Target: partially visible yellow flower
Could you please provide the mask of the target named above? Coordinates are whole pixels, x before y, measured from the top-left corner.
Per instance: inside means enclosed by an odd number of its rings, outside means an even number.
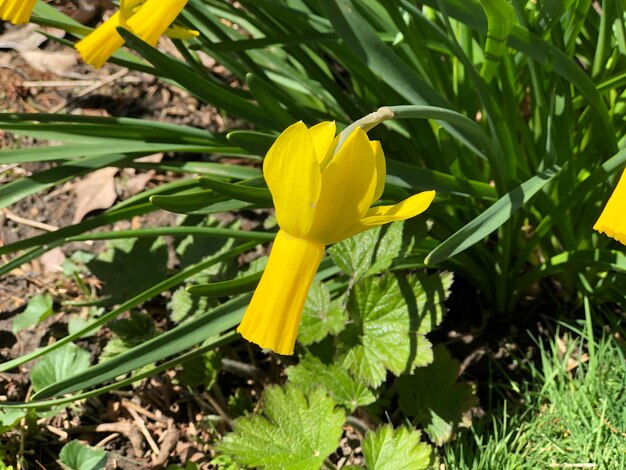
[[[281,354],[292,354],[302,311],[309,288],[323,256],[326,245],[335,243],[360,232],[389,222],[408,219],[426,210],[435,196],[435,191],[421,192],[393,206],[369,207],[380,198],[385,185],[386,167],[382,147],[378,141],[370,141],[365,131],[358,127],[348,136],[336,152],[339,137],[335,137],[335,123],[325,122],[309,128],[299,121],[285,130],[274,143],[264,160],[263,173],[273,198],[279,230],[263,275],[238,329],[247,340]]]
[[[0,0],[0,20],[8,21],[14,24],[28,23],[33,9],[36,2],[36,0]]]
[[[127,29],[150,45],[155,46],[160,36],[172,30],[174,38],[186,38],[197,36],[197,32],[178,27],[173,27],[172,24],[189,0],[122,0],[118,11],[82,40],[77,42],[75,46],[85,62],[99,68],[109,59],[114,52],[124,44],[124,40],[115,29],[119,26]]]
[[[611,237],[626,245],[626,170],[624,170],[616,188],[611,196],[598,220],[594,226],[594,229]]]

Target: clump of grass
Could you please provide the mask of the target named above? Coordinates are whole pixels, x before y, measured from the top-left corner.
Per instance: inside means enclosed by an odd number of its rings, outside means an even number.
[[[626,468],[626,362],[624,356],[625,343],[618,335],[606,335],[597,341],[589,341],[588,332],[570,328],[571,332],[558,335],[546,346],[539,344],[540,356],[539,364],[529,366],[531,379],[522,392],[522,407],[512,412],[506,402],[503,409],[489,420],[483,420],[469,433],[445,447],[445,460],[447,468],[463,470],[496,468],[501,469],[578,468],[612,469]]]

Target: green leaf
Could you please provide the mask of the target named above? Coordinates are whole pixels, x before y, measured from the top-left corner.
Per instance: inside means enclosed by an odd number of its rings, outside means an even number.
[[[506,50],[506,42],[516,22],[514,7],[506,0],[479,0],[487,18],[488,26],[487,37],[484,50],[484,61],[480,74],[488,83],[498,71],[498,65],[501,57]]]
[[[362,232],[336,244],[329,249],[329,253],[339,268],[345,273],[357,280],[369,275],[377,274],[384,271],[391,266],[393,259],[399,255],[402,247],[403,222],[398,222]]]
[[[115,336],[111,338],[104,348],[99,358],[99,362],[103,362],[130,350],[134,347],[151,339],[155,336],[155,326],[152,317],[148,314],[136,311],[131,311],[130,317],[118,319],[110,322],[109,326]]]
[[[54,313],[53,310],[53,298],[47,294],[45,295],[38,295],[32,298],[23,312],[15,316],[12,327],[13,333],[17,333],[25,329],[35,325],[44,320]]]
[[[445,309],[443,304],[449,293],[452,277],[451,273],[444,273],[440,275],[399,277],[388,275],[378,278],[370,277],[355,285],[349,301],[349,311],[354,321],[358,343],[349,350],[344,358],[343,365],[350,370],[356,379],[375,387],[381,384],[385,379],[387,370],[396,375],[412,372],[415,368],[425,366],[432,362],[432,347],[425,335],[441,322]]]
[[[206,284],[201,284],[189,286],[187,290],[190,294],[199,296],[212,297],[229,296],[249,292],[255,290],[262,276],[263,272],[258,272],[250,275],[231,280]]]
[[[336,403],[345,407],[352,413],[358,406],[365,406],[373,403],[376,399],[373,393],[365,384],[355,381],[345,369],[338,363],[325,364],[319,359],[311,354],[307,354],[298,365],[289,367],[286,371],[290,382],[302,389],[305,394],[310,392],[318,386],[324,387],[335,401]]]
[[[33,366],[31,377],[31,382],[34,390],[38,391],[50,385],[87,370],[90,366],[90,356],[89,352],[72,343],[68,343],[62,347],[55,350],[49,353]]]
[[[253,131],[245,131],[233,131],[227,134],[228,141],[237,146],[253,154],[262,156],[266,154],[269,149],[276,139],[276,135],[269,134]]]
[[[428,255],[425,260],[426,264],[435,265],[465,250],[481,240],[496,230],[510,219],[513,214],[529,202],[537,192],[561,171],[561,167],[555,166],[543,171],[529,179],[505,195],[490,207],[443,242]]]
[[[178,323],[194,319],[207,313],[217,305],[215,301],[211,301],[205,297],[194,296],[190,295],[185,288],[180,288],[174,292],[170,301],[167,306],[170,311],[170,317],[173,322]]]
[[[30,176],[19,178],[4,184],[0,188],[0,208],[6,207],[26,197],[27,196],[63,183],[71,179],[97,169],[109,166],[114,166],[126,160],[131,160],[127,155],[114,154],[116,155],[102,155],[74,161],[65,162],[54,167],[48,170],[42,171]]]
[[[20,420],[26,416],[26,411],[18,408],[12,408],[4,409],[0,408],[0,433],[4,433],[14,428]]]
[[[108,305],[119,303],[129,298],[166,278],[167,274],[167,264],[168,256],[166,242],[162,239],[153,240],[147,239],[122,239],[107,242],[107,249],[96,258],[88,263],[88,268],[102,283],[100,294],[105,298]]]
[[[249,301],[249,296],[244,295],[230,300],[221,305],[208,314],[180,325],[172,329],[138,345],[131,349],[108,360],[54,383],[33,395],[32,400],[70,393],[100,384],[171,356],[180,356],[183,351],[211,338],[215,337],[239,323],[243,314],[243,310]]]
[[[337,448],[345,419],[344,412],[336,408],[334,402],[321,387],[306,395],[295,386],[289,384],[284,388],[272,385],[266,389],[264,396],[265,405],[263,414],[240,418],[235,421],[233,427],[234,431],[226,435],[219,448],[223,452],[234,457],[236,461],[250,467],[287,470],[319,470],[327,456]]]
[[[470,385],[463,383],[456,383],[459,367],[459,362],[451,357],[445,346],[439,345],[434,348],[434,362],[426,367],[417,369],[413,374],[400,377],[397,382],[400,408],[407,415],[417,418],[435,444],[441,445],[451,439],[455,426],[461,421],[463,413],[478,403]]]
[[[199,179],[200,185],[226,197],[246,202],[264,205],[268,207],[272,207],[273,203],[271,194],[268,188],[250,186],[242,184],[232,184],[212,178],[200,177]],[[245,183],[259,182],[252,180]]]
[[[175,81],[182,87],[201,100],[258,125],[273,128],[275,124],[270,116],[261,108],[250,101],[246,100],[225,86],[220,86],[198,74],[185,64],[159,51],[120,26],[117,31],[124,39],[127,45],[136,51],[149,62],[153,64],[160,74]]]
[[[60,451],[59,458],[63,465],[70,470],[99,470],[106,468],[107,456],[107,452],[101,449],[97,449],[83,444],[76,440],[74,440],[67,443]]]
[[[216,382],[221,366],[221,355],[216,351],[209,351],[183,364],[182,370],[179,376],[182,383],[190,387],[203,386],[208,389]]]
[[[139,344],[155,336],[155,326],[151,316],[145,313],[136,311],[132,311],[129,318],[123,318],[115,320],[109,324],[110,329],[118,336],[126,342],[132,344]]]
[[[298,336],[298,341],[304,345],[309,345],[320,341],[330,334],[337,335],[343,330],[348,319],[347,313],[338,300],[331,301],[330,294],[325,284],[318,281],[314,281],[309,291],[303,311]]]
[[[400,469],[423,470],[435,468],[436,459],[430,446],[425,443],[420,442],[421,432],[402,427],[395,431],[391,425],[385,425],[374,432],[369,432],[363,442],[363,453],[368,470],[396,470]]]

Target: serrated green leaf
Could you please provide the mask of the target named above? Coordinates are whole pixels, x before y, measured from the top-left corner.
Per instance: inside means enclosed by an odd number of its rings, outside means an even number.
[[[451,439],[455,426],[461,421],[463,413],[476,405],[477,401],[471,386],[463,383],[456,383],[460,363],[452,357],[444,345],[439,345],[434,348],[434,362],[426,367],[417,369],[412,375],[403,376],[398,379],[399,404],[402,411],[409,416],[416,417],[434,443],[440,446]]]
[[[339,300],[331,301],[330,294],[325,284],[315,280],[309,291],[303,311],[300,327],[298,334],[298,341],[304,345],[309,345],[320,341],[330,334],[337,335],[343,330],[348,319],[346,311],[341,306]]]
[[[68,344],[51,352],[45,356],[37,363],[33,367],[31,375],[31,382],[34,390],[40,390],[52,384],[88,369],[90,365],[90,353],[72,343]]]
[[[444,312],[444,302],[448,295],[453,275],[446,273],[440,275],[422,276],[415,275],[404,278],[388,275],[379,278],[369,277],[356,284],[349,301],[349,311],[358,330],[358,343],[348,351],[343,361],[344,367],[348,368],[357,379],[375,387],[381,384],[385,379],[387,370],[396,375],[413,371],[416,367],[428,365],[432,360],[432,347],[425,335],[441,322]]]
[[[129,318],[118,319],[110,322],[109,327],[115,335],[107,343],[98,359],[100,363],[126,352],[138,345],[153,338],[156,332],[154,322],[150,315],[141,312],[131,311]]]
[[[167,306],[170,311],[170,319],[176,323],[179,323],[191,320],[207,313],[218,304],[215,300],[204,297],[190,295],[185,288],[180,288],[174,292],[170,301]]]
[[[202,386],[209,388],[214,384],[221,368],[221,355],[216,351],[208,351],[200,356],[184,363],[180,375],[180,379],[182,383],[191,387]]]
[[[108,241],[106,250],[88,263],[88,268],[103,284],[100,293],[105,298],[108,305],[112,305],[123,301],[152,286],[167,277],[167,264],[168,256],[166,242],[162,239],[153,240],[147,239],[124,239]]]
[[[289,470],[319,470],[325,458],[335,450],[338,444],[345,418],[344,412],[336,408],[333,399],[328,397],[323,388],[317,388],[307,395],[293,385],[288,385],[284,388],[273,386],[267,388],[264,395],[265,405],[263,415],[256,415],[237,419],[233,426],[234,431],[226,435],[219,448],[224,453],[232,456],[238,462],[251,467],[258,468]]]
[[[59,458],[64,467],[70,470],[99,470],[106,468],[107,452],[101,449],[97,449],[83,444],[76,440],[73,440],[66,444],[60,451]]]
[[[403,222],[398,222],[374,229],[365,231],[336,244],[329,249],[329,253],[339,268],[345,273],[357,280],[366,276],[380,273],[390,267],[394,258],[401,254],[402,242]]]
[[[26,411],[18,408],[12,408],[4,409],[0,408],[0,433],[4,433],[10,430],[15,427],[20,420],[26,416]]]
[[[37,295],[30,300],[25,310],[21,313],[16,315],[13,321],[12,328],[13,333],[17,333],[25,329],[35,325],[44,320],[53,314],[53,300],[51,296],[46,294],[47,295]]]
[[[155,333],[155,326],[152,317],[148,314],[136,311],[131,311],[129,318],[123,318],[112,321],[109,326],[112,331],[126,343],[133,345],[139,344],[154,337]]]
[[[298,365],[287,368],[286,372],[290,381],[307,393],[319,386],[323,386],[328,392],[337,404],[344,406],[352,413],[358,406],[365,406],[375,401],[375,396],[367,386],[354,380],[346,370],[337,363],[325,364],[319,359],[311,354],[307,354]]]
[[[423,470],[435,468],[436,459],[430,446],[425,443],[420,442],[421,432],[402,427],[395,431],[391,425],[386,425],[373,432],[369,432],[363,442],[363,453],[368,470],[396,470],[400,469]]]

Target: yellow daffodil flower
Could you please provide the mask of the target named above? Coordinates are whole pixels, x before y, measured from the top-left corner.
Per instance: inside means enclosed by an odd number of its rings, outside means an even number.
[[[33,9],[36,2],[36,0],[0,0],[0,19],[6,21],[16,24],[28,23]]]
[[[176,26],[172,26],[173,22],[189,0],[121,0],[120,9],[91,33],[80,41],[76,43],[75,47],[85,62],[99,68],[112,56],[114,52],[124,44],[124,40],[115,29],[119,26],[127,29],[150,45],[155,46],[160,36],[171,31],[174,38],[187,38],[197,36],[198,32],[189,30]]]
[[[594,226],[594,229],[611,237],[626,245],[626,170],[624,170],[616,188],[611,196],[598,220]]]
[[[422,192],[392,206],[369,207],[380,198],[385,185],[386,167],[382,147],[378,141],[370,141],[365,131],[359,127],[350,133],[337,150],[341,137],[335,137],[335,123],[324,122],[309,128],[299,121],[285,130],[277,139],[266,155],[263,166],[264,176],[273,198],[279,230],[263,275],[238,329],[247,340],[281,354],[292,354],[303,308],[309,289],[327,246],[363,231],[389,222],[408,219],[425,211],[435,196],[435,191]]]

